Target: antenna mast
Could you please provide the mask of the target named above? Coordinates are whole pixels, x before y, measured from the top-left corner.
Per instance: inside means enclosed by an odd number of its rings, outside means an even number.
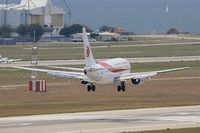
[[[5,26],[7,23],[7,16],[8,4],[8,0],[4,0],[3,4],[5,4],[5,8],[3,5],[2,9],[3,7],[3,22],[2,22]]]
[[[63,8],[69,16],[69,27],[72,23],[72,14],[71,9],[67,3],[67,1],[66,0],[62,0],[62,4]]]
[[[30,19],[29,18],[28,16],[30,16],[31,4],[35,7],[36,7],[36,6],[32,0],[26,0],[25,4],[23,6],[23,10],[21,14],[21,24],[23,20],[23,14],[24,16],[24,22],[25,24],[29,24]]]

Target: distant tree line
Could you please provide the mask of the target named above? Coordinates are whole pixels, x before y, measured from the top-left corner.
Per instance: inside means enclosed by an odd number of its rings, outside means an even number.
[[[178,29],[174,28],[172,28],[168,30],[166,34],[169,34],[167,35],[172,34],[179,34],[179,33]]]
[[[104,25],[99,28],[99,32],[114,32],[115,28],[116,27],[112,27]]]
[[[86,26],[79,24],[74,24],[70,26],[65,25],[65,27],[61,30],[59,34],[62,35],[66,36],[64,37],[69,37],[73,34],[80,33],[82,32],[82,28],[85,27],[86,27],[86,31],[92,33],[90,32],[94,32],[87,26]]]
[[[24,25],[22,24],[18,26],[16,30],[19,35],[20,38],[31,37],[33,40],[34,38],[34,32],[35,34],[35,41],[38,41],[40,39],[44,32],[44,30],[42,26],[38,24]],[[0,37],[5,38],[10,38],[11,36],[12,30],[10,25],[4,25],[0,26]]]
[[[0,26],[0,37],[5,38],[9,38],[11,35],[11,26],[7,25],[4,25]]]
[[[36,40],[39,40],[43,34],[44,33],[44,29],[43,26],[39,25],[40,24],[36,24],[26,25],[22,24],[17,27],[16,31],[19,35],[20,38],[30,37],[33,38],[34,36],[34,32],[35,30]],[[93,35],[91,36],[97,36],[97,34],[89,27],[84,25],[78,24],[74,24],[70,26],[65,25],[63,29],[62,28],[59,34],[68,37],[72,35],[72,34],[81,33],[83,27],[86,27],[87,32],[89,32]],[[12,30],[10,25],[4,25],[0,26],[0,37],[4,38],[8,38],[11,37]],[[104,25],[99,28],[100,33],[101,32],[105,32],[106,31],[110,32],[114,32],[115,27],[112,27]]]
[[[87,32],[89,32],[93,35],[91,36],[96,36],[96,33],[91,30],[92,29],[88,27],[80,24],[75,24],[71,26],[66,26],[60,31],[60,35],[63,35],[67,37],[71,36],[72,34],[81,33],[82,31],[82,27],[86,27]],[[111,32],[111,33],[115,32],[116,27],[109,26],[105,25],[104,25],[100,27],[98,31],[101,32]],[[176,28],[171,28],[165,32],[167,33],[165,34],[180,34],[179,30]],[[184,34],[188,34],[190,32],[180,32]]]
[[[44,33],[44,27],[38,24],[24,25],[22,24],[17,27],[16,31],[19,35],[20,39],[21,38],[31,37],[33,40],[34,36],[34,30],[35,32],[35,37],[36,41],[38,41]],[[82,28],[85,27],[86,27],[87,32],[90,32],[91,34],[91,38],[94,38],[99,35],[95,32],[89,27],[84,25],[78,24],[74,24],[70,26],[65,25],[63,29],[61,29],[60,33],[58,34],[63,35],[66,37],[70,37],[73,34],[80,33],[82,32]],[[5,38],[10,38],[11,36],[12,30],[11,26],[7,25],[3,25],[1,26],[0,27],[0,37]],[[99,28],[99,32],[113,32],[115,31],[115,27],[103,25]],[[180,32],[175,28],[169,28],[171,29],[167,30],[166,34],[180,34]],[[185,33],[190,33],[188,32],[182,32]]]
[[[20,35],[18,36],[22,38],[27,37],[31,37],[31,38],[36,40],[34,41],[39,41],[41,37],[44,33],[44,29],[43,26],[39,25],[41,24],[36,24],[26,25],[20,24],[22,25],[19,25],[17,29],[17,33]]]
[[[65,27],[61,30],[59,34],[62,35],[66,36],[64,37],[69,37],[73,34],[80,33],[82,32],[82,28],[85,27],[86,27],[86,31],[91,33],[91,38],[96,38],[94,37],[98,36],[98,34],[94,32],[93,31],[90,27],[84,25],[78,24],[74,24],[70,26],[65,25]],[[107,32],[105,31],[110,32],[114,32],[115,28],[116,27],[112,27],[104,25],[99,28],[99,32]]]

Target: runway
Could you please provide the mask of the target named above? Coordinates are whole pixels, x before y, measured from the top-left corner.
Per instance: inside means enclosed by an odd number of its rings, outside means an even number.
[[[28,116],[16,117],[0,118],[0,129],[1,133],[39,133],[43,132],[48,133],[104,133],[114,133],[126,131],[135,131],[154,130],[172,128],[200,127],[200,106],[188,106],[184,107],[178,107],[158,108],[142,109],[124,110],[108,111],[94,112],[76,113],[60,114],[42,115]]]
[[[178,56],[174,57],[150,57],[134,58],[126,58],[128,59],[130,63],[143,63],[160,62],[169,62],[186,61],[200,61],[200,56]],[[38,61],[38,66],[42,66],[59,65],[82,65],[84,64],[84,60],[49,60],[45,61]],[[13,66],[31,66],[31,61],[18,61],[20,62],[15,62],[11,64],[0,64],[0,69],[2,66],[2,68]],[[100,60],[106,60],[104,59],[97,59]]]

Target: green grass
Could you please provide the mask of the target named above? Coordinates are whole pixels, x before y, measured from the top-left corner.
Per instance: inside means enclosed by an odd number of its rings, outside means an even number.
[[[191,128],[177,129],[168,129],[164,130],[150,131],[135,132],[122,132],[125,133],[199,133],[200,131],[200,127],[196,127],[198,128]]]
[[[94,93],[88,93],[85,88],[85,86],[81,84],[79,80],[71,80],[69,83],[67,80],[59,78],[55,80],[44,73],[39,73],[39,79],[45,79],[47,82],[48,91],[45,93],[33,93],[28,91],[28,81],[30,78],[31,72],[28,71],[11,69],[3,68],[5,69],[0,69],[0,116],[14,116],[35,114],[60,113],[90,111],[125,109],[143,108],[158,107],[179,106],[190,105],[199,105],[200,99],[199,79],[185,80],[175,80],[147,81],[146,83],[139,86],[135,86],[128,82],[127,83],[127,93],[118,93],[116,90],[116,86],[119,84],[101,85],[97,85],[97,91]],[[191,67],[191,69],[179,72],[164,74],[158,76],[153,79],[188,77],[200,77],[200,62],[173,62],[169,63],[154,63],[134,64],[135,71],[142,71],[157,70],[176,67],[180,67],[187,66]]]

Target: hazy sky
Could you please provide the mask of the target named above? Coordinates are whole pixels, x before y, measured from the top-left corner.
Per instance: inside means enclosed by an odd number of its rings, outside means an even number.
[[[142,32],[148,32],[149,30],[156,31],[165,31],[171,27],[176,27],[181,30],[187,31],[200,32],[200,0],[168,0],[168,3],[170,11],[168,14],[164,14],[160,11],[164,9],[164,0],[71,0],[69,3],[72,9],[73,15],[73,22],[78,23],[83,23],[93,27],[94,29],[99,27],[104,24],[107,25],[112,25],[122,27],[129,31]]]
[[[72,22],[77,23],[84,24],[90,26],[94,30],[99,28],[100,26],[105,25],[121,27],[124,27],[127,31],[131,31],[139,33],[146,33],[150,31],[163,32],[172,27],[175,27],[182,31],[188,31],[198,33],[200,33],[200,0],[168,0],[168,3],[170,11],[168,14],[164,14],[160,11],[164,9],[164,0],[66,0],[69,4],[71,8],[72,12]],[[54,0],[54,2],[58,4],[60,0]],[[20,1],[16,0],[14,1]]]

